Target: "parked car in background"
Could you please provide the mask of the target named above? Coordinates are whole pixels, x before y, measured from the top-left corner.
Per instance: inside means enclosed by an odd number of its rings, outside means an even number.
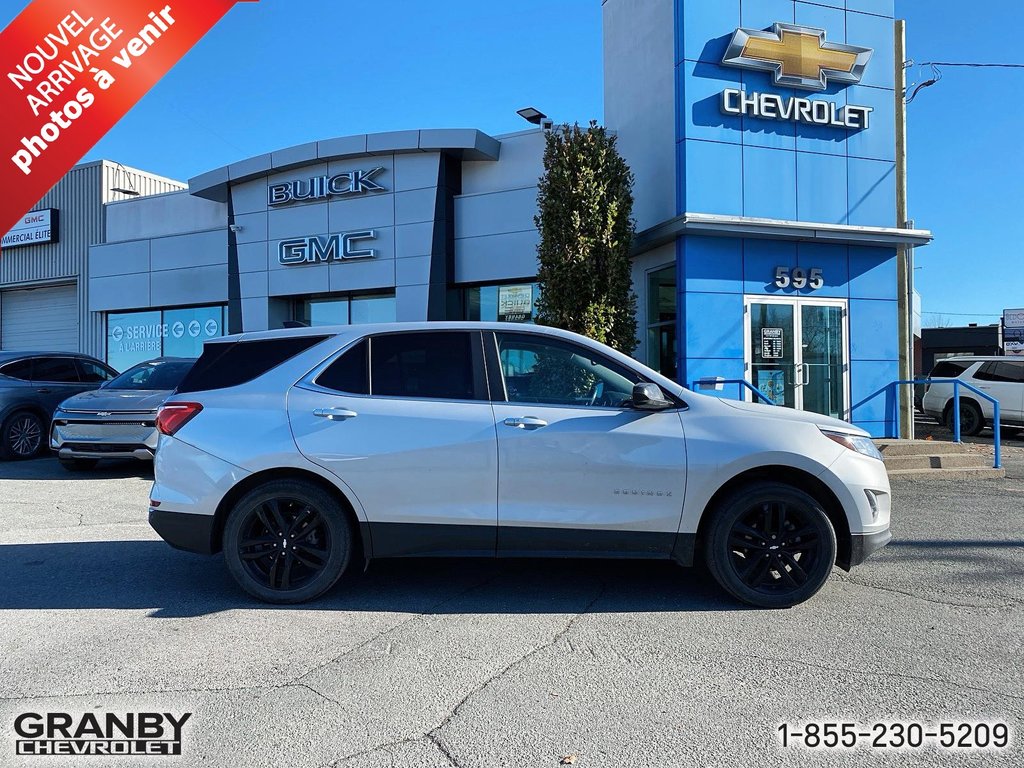
[[[157,444],[158,434],[155,423],[157,409],[178,385],[195,363],[195,359],[179,358],[159,358],[135,366],[103,385],[100,389],[76,395],[64,401],[54,413],[50,437],[50,448],[56,452],[62,465],[68,470],[84,470],[93,468],[100,459],[129,458],[152,460]]]
[[[97,388],[117,375],[117,371],[95,358],[82,354],[58,352],[24,352],[0,351],[0,459],[25,459],[34,457],[46,448],[46,437],[52,415],[58,404],[70,396]]]
[[[223,549],[228,570],[243,588],[261,600],[288,604],[318,597],[365,558],[436,556],[513,557],[606,557],[672,560],[684,566],[704,561],[721,586],[741,601],[764,607],[789,607],[816,594],[837,564],[847,570],[889,541],[890,485],[880,454],[866,432],[832,417],[696,394],[624,355],[582,336],[550,328],[494,323],[399,323],[250,333],[208,341],[199,360],[156,417],[160,438],[150,502],[150,525],[174,547],[209,554]]]
[[[956,378],[984,392],[1000,402],[1000,423],[1005,426],[1024,426],[1024,359],[1011,357],[968,357],[964,356],[939,361],[929,375],[929,379],[945,379]],[[984,427],[994,425],[994,408],[992,403],[965,388],[960,389],[961,434],[970,436],[978,434]],[[949,383],[929,383],[923,399],[924,412],[953,430],[953,385]]]

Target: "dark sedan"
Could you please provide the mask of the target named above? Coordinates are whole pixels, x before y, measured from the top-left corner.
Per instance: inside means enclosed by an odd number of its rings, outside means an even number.
[[[50,437],[50,447],[57,452],[61,465],[70,470],[92,469],[101,458],[129,458],[153,460],[159,434],[155,427],[156,410],[175,389],[194,363],[195,359],[177,358],[159,358],[135,366],[96,390],[74,396],[63,402],[54,414]]]

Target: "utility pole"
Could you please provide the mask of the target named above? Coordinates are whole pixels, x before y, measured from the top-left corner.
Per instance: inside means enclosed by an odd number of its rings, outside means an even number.
[[[907,178],[906,119],[906,53],[905,20],[895,20],[895,109],[896,167],[896,225],[902,229],[908,228]],[[913,308],[911,255],[913,251],[909,245],[899,245],[897,249],[897,284],[898,313],[899,379],[906,380],[913,379]],[[900,385],[898,389],[899,395],[899,436],[908,439],[914,439],[914,391],[912,386]]]

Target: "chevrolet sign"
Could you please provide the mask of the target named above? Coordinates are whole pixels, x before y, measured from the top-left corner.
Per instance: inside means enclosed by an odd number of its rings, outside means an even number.
[[[832,84],[852,85],[860,82],[873,53],[872,49],[843,44],[826,42],[826,30],[776,22],[769,31],[739,28],[735,31],[722,61],[723,66],[770,72],[775,85],[823,92]],[[792,122],[851,130],[868,129],[872,107],[850,104],[841,106],[830,101],[746,90],[741,87],[725,89],[721,95],[720,109],[723,114]]]

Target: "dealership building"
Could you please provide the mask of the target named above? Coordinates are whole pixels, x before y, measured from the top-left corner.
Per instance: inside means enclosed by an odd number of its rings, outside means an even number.
[[[605,118],[636,178],[634,284],[640,312],[636,358],[686,384],[711,377],[751,382],[783,405],[849,418],[878,435],[893,434],[892,413],[883,398],[856,405],[900,375],[898,252],[930,242],[931,235],[899,220],[893,0],[718,0],[604,0]],[[474,129],[421,129],[324,139],[247,158],[179,184],[107,163],[80,165],[38,205],[52,211],[59,241],[6,247],[0,260],[0,344],[81,350],[101,356],[120,369],[160,354],[196,354],[204,340],[224,333],[282,327],[289,322],[324,324],[453,319],[529,322],[537,310],[536,201],[545,137],[541,128],[495,137]],[[96,168],[124,172],[124,181],[94,182],[92,192],[54,193]],[[57,295],[33,302],[30,293],[56,291],[74,312],[74,333],[51,312]],[[741,397],[739,387],[726,385],[717,394]]]

